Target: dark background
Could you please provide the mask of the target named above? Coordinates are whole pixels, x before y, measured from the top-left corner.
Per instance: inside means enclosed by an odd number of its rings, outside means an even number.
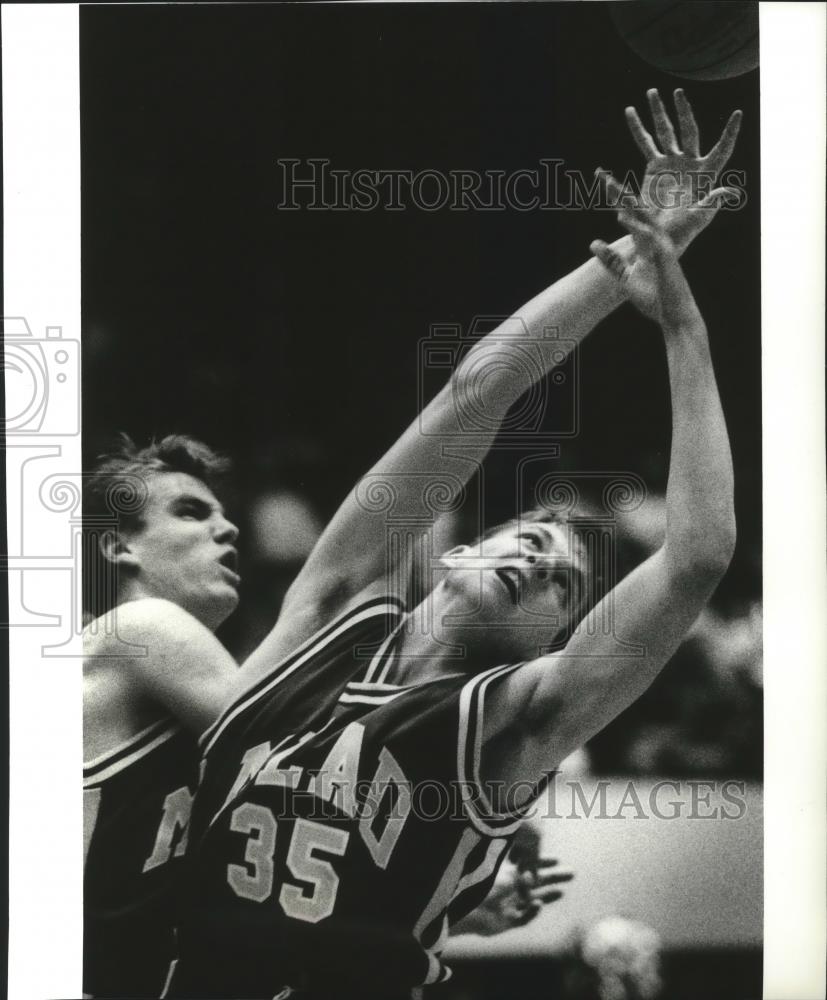
[[[604,4],[142,6],[81,7],[82,270],[84,451],[88,463],[123,429],[140,442],[175,431],[193,434],[234,457],[238,490],[234,515],[246,527],[252,497],[271,488],[297,490],[324,522],[349,488],[414,417],[418,408],[418,345],[433,323],[469,323],[475,315],[506,314],[586,258],[590,240],[621,233],[610,214],[585,211],[279,212],[282,184],[278,158],[326,157],[334,169],[536,170],[542,158],[558,158],[588,178],[599,164],[620,175],[643,166],[622,116],[627,103],[645,110],[645,90],[656,85],[665,96],[680,82],[646,65],[619,40]],[[744,125],[730,168],[746,172],[747,206],[721,215],[686,255],[685,266],[708,327],[735,460],[739,539],[737,557],[715,600],[724,615],[760,602],[761,463],[758,73],[731,81],[685,84],[701,126],[702,148],[709,149],[735,106],[744,110]],[[677,774],[759,777],[761,692],[751,676],[742,682],[697,641],[686,644],[650,693],[591,744],[593,771],[636,770],[630,734],[648,732],[650,768]],[[563,468],[633,470],[656,492],[664,489],[670,434],[668,386],[662,344],[654,327],[625,306],[588,338],[580,357],[580,434],[561,440]],[[707,996],[757,994],[758,961],[753,953],[703,963],[673,957],[672,996],[694,966]],[[232,648],[276,618],[283,585],[248,552],[241,607],[258,607],[259,623],[237,616],[224,639]],[[510,514],[513,478],[504,469],[502,496],[490,498],[494,518]],[[472,968],[460,976],[475,997],[487,994]],[[522,974],[549,987],[557,971]],[[498,995],[495,974],[486,972],[490,996]],[[498,973],[505,984],[517,982],[504,964]]]
[[[585,258],[590,240],[620,233],[610,215],[583,211],[483,212],[279,212],[281,157],[327,156],[335,168],[533,169],[543,157],[565,158],[565,169],[638,169],[641,159],[626,130],[622,107],[633,102],[643,110],[647,85],[670,92],[676,81],[645,65],[618,39],[604,4],[398,5],[81,8],[84,443],[91,456],[113,431],[125,429],[139,439],[180,429],[202,437],[259,474],[261,453],[270,453],[282,476],[302,478],[324,516],[417,412],[417,344],[434,322],[468,323],[475,314],[506,314]],[[722,215],[686,257],[686,267],[708,324],[737,467],[738,517],[742,550],[756,546],[760,529],[760,386],[757,72],[728,82],[687,84],[708,149],[734,106],[743,108],[746,120],[731,167],[746,171],[748,207]],[[582,432],[572,447],[582,468],[637,469],[653,489],[663,485],[669,441],[668,394],[662,348],[654,328],[624,307],[592,337],[582,351]]]

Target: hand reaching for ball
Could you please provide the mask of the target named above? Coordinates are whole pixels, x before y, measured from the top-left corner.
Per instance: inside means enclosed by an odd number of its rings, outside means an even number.
[[[650,89],[647,94],[654,130],[654,137],[645,127],[637,110],[633,107],[626,108],[626,118],[632,137],[645,158],[646,166],[639,199],[622,189],[615,192],[618,208],[624,207],[630,198],[629,205],[635,207],[641,205],[652,210],[654,223],[663,228],[680,253],[711,222],[721,205],[728,200],[741,198],[742,192],[735,188],[715,185],[734,150],[742,117],[741,111],[733,111],[718,140],[706,154],[700,154],[699,128],[689,101],[682,89],[675,90],[674,97],[677,119],[677,131],[656,89]],[[602,168],[597,168],[596,174],[606,173]]]

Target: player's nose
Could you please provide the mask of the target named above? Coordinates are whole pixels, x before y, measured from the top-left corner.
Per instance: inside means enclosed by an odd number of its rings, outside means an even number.
[[[548,579],[554,566],[554,561],[548,553],[536,552],[521,552],[519,559],[519,563],[520,567],[530,572],[531,577],[543,582]]]
[[[234,544],[239,535],[239,529],[224,516],[219,517],[213,534],[216,541],[224,543]]]

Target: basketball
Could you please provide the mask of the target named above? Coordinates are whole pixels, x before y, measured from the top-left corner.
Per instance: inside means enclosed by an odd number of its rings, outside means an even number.
[[[706,0],[681,0],[674,2],[659,0],[636,0],[611,4],[611,16],[618,31],[632,50],[647,63],[670,74],[690,80],[711,81],[733,78],[754,70],[759,64],[758,4],[753,2],[710,2]]]

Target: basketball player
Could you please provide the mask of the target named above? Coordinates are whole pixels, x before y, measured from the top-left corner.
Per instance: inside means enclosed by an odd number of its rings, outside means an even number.
[[[157,997],[163,988],[174,952],[174,899],[186,844],[187,824],[198,775],[198,735],[219,716],[238,666],[212,633],[234,609],[238,601],[237,529],[228,521],[214,490],[225,463],[205,445],[185,436],[172,436],[141,450],[126,440],[120,452],[103,458],[85,486],[84,511],[88,525],[109,514],[107,499],[120,492],[147,491],[139,510],[122,516],[118,529],[95,539],[98,558],[86,566],[96,617],[84,631],[84,995],[91,997]],[[560,898],[559,885],[571,879],[540,856],[535,845],[528,882],[523,871],[511,873],[463,931],[490,934],[529,922],[544,904]]]
[[[96,540],[99,558],[86,567],[99,616],[84,630],[84,994],[97,997],[157,997],[163,987],[173,953],[172,894],[185,846],[185,832],[198,773],[197,736],[219,715],[237,667],[213,633],[238,603],[237,530],[227,519],[213,489],[222,462],[203,443],[175,435],[140,451],[127,441],[120,452],[104,458],[85,485],[84,512],[88,525],[107,513],[107,498],[130,489],[147,492],[137,511],[122,516],[119,528]]]
[[[448,927],[477,905],[490,888],[515,832],[559,762],[625,709],[649,686],[706,603],[730,561],[735,537],[731,456],[703,322],[678,262],[679,252],[709,221],[726,193],[722,188],[689,203],[691,174],[715,178],[734,147],[740,116],[734,113],[713,152],[701,158],[696,123],[682,91],[675,92],[680,141],[655,90],[648,94],[658,144],[629,108],[630,130],[648,159],[642,199],[623,197],[618,218],[630,235],[612,245],[592,243],[594,259],[546,290],[465,355],[451,380],[341,506],[290,590],[278,625],[237,674],[231,704],[203,737],[204,768],[190,828],[190,860],[179,928],[179,957],[167,996],[209,998],[296,996],[314,1000],[374,995],[388,1000],[448,976],[440,957]],[[529,342],[549,372],[559,360],[559,343],[541,335],[550,325],[576,343],[605,315],[626,298],[662,327],[674,414],[664,545],[588,611],[590,562],[567,525],[535,511],[441,557],[447,574],[419,606],[406,607],[406,547],[389,548],[381,496],[394,495],[394,516],[410,520],[422,515],[423,482],[437,480],[448,496],[460,490],[474,464],[451,457],[462,440],[461,414],[469,393],[484,400],[491,444],[498,424],[527,387],[518,361]],[[614,630],[575,629],[561,653],[546,654],[586,612],[604,621],[610,609]],[[613,200],[624,194],[605,171],[602,179]]]

